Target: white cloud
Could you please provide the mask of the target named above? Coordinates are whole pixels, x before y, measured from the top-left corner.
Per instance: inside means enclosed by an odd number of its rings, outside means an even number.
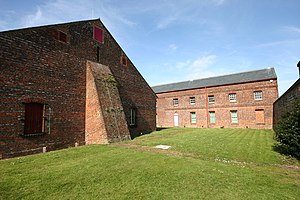
[[[188,60],[179,62],[175,64],[175,67],[171,68],[172,72],[172,73],[179,74],[178,78],[174,82],[182,81],[199,79],[206,78],[223,75],[234,73],[236,73],[240,71],[245,71],[245,69],[250,70],[249,67],[249,62],[239,62],[235,64],[230,68],[227,64],[223,62],[221,66],[219,61],[220,59],[217,55],[211,54],[206,54],[208,55],[203,55],[193,60]]]
[[[174,68],[172,69],[175,70],[179,70],[183,73],[180,74],[185,74],[184,80],[189,80],[203,78],[219,75],[224,73],[224,71],[211,67],[216,63],[217,59],[217,55],[207,55],[205,56],[201,56],[194,60],[188,60],[176,63]]]
[[[264,47],[272,47],[276,46],[291,45],[297,45],[295,44],[300,43],[300,39],[297,39],[293,40],[283,40],[270,42],[264,43],[259,44],[254,47],[257,47],[259,48]]]
[[[214,4],[218,6],[220,6],[224,4],[225,2],[225,0],[213,0]]]
[[[282,31],[293,34],[300,34],[300,28],[295,26],[283,26],[281,29]]]
[[[159,21],[157,25],[157,29],[163,29],[165,28],[174,22],[178,20],[178,16],[174,15],[170,16],[163,18]]]
[[[216,59],[216,55],[207,55],[209,56],[204,56],[199,58],[192,62],[191,67],[194,70],[201,70],[210,66],[214,63]]]
[[[187,73],[186,78],[190,80],[202,78],[205,78],[215,76],[219,74],[212,65],[216,63],[217,57],[216,55],[209,55],[207,56],[199,57],[198,59],[194,60],[188,68],[189,72]]]
[[[174,44],[170,44],[168,47],[169,52],[171,52],[176,51],[178,47]]]
[[[66,22],[80,20],[97,18],[101,17],[101,20],[105,21],[105,24],[116,29],[119,25],[132,26],[136,24],[136,23],[128,19],[125,13],[121,12],[121,8],[112,6],[110,1],[102,1],[98,2],[93,0],[88,0],[84,1],[76,0],[71,1],[63,0],[54,0],[56,1],[51,1],[38,5],[35,12],[24,17],[23,16],[22,25],[26,27],[31,26],[43,25],[48,24]]]
[[[25,17],[24,21],[24,25],[27,26],[41,25],[39,24],[42,23],[43,23],[43,15],[41,10],[40,7],[37,7],[37,11],[33,14],[31,14],[26,17]]]
[[[151,7],[152,11],[152,15],[154,14],[158,16],[157,21],[156,28],[160,30],[167,28],[173,24],[184,23],[202,24],[202,25],[207,23],[207,20],[203,17],[202,12],[203,9],[207,9],[207,7],[214,7],[223,5],[225,2],[225,0],[201,0],[203,1],[195,0],[179,0],[175,2],[170,0],[165,0],[158,3],[156,7]],[[149,12],[149,10],[146,11]]]

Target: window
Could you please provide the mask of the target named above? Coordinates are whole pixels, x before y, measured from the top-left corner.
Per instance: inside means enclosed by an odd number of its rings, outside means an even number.
[[[122,55],[121,58],[121,60],[120,61],[123,66],[127,66],[128,63],[127,60],[126,56]]]
[[[44,104],[36,103],[26,103],[25,106],[25,121],[24,134],[40,134],[44,132]]]
[[[238,123],[238,118],[237,111],[230,111],[231,113],[231,123],[234,123],[232,124],[237,123]]]
[[[210,119],[210,123],[213,124],[215,123],[215,112],[214,111],[210,111],[209,113]]]
[[[190,105],[195,105],[195,97],[191,97],[189,98],[190,102]]]
[[[262,95],[262,91],[255,91],[254,94],[254,99],[257,100],[262,100],[263,99]]]
[[[236,93],[230,93],[229,96],[229,101],[232,102],[236,102]]]
[[[63,32],[59,31],[58,33],[58,37],[59,41],[61,41],[65,43],[67,43],[67,34]]]
[[[195,112],[191,112],[190,114],[191,118],[191,124],[196,124],[196,113]]]
[[[130,126],[136,126],[136,108],[131,108],[130,111]]]
[[[104,41],[104,37],[103,30],[98,27],[94,26],[93,29],[93,36],[96,41],[100,43],[103,43]]]
[[[209,95],[208,98],[208,103],[211,103],[209,104],[215,103],[215,99],[214,95]]]
[[[178,106],[179,105],[179,101],[178,98],[174,98],[173,101],[173,106]]]
[[[262,109],[257,109],[259,110],[255,110],[256,122],[256,124],[264,124],[265,123],[264,119],[265,121],[264,116],[264,110]]]

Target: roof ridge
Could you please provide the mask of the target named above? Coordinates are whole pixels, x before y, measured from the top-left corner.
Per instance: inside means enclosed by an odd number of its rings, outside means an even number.
[[[269,70],[274,70],[274,67],[267,67],[267,68],[252,70],[243,72],[239,72],[230,74],[226,74],[217,76],[213,76],[204,78],[197,79],[184,81],[174,82],[165,84],[161,84],[152,86],[153,87],[163,86],[168,85],[182,83],[186,83],[200,80],[204,80],[209,79],[223,77],[233,75],[245,74],[248,73],[260,71]]]
[[[97,20],[101,21],[100,18],[95,18],[93,19],[88,19],[76,21],[72,21],[59,23],[51,24],[41,25],[28,27],[13,29],[2,31],[0,31],[0,33],[13,32],[15,31],[26,30],[40,28],[52,27],[53,26],[63,25],[72,24],[84,22],[97,21]]]

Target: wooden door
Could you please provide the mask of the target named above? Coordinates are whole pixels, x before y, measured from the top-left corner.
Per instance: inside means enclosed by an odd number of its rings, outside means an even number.
[[[43,104],[35,103],[29,103],[25,104],[25,124],[24,133],[27,134],[31,134],[42,133],[43,131],[43,127],[44,123],[43,118],[44,106]]]

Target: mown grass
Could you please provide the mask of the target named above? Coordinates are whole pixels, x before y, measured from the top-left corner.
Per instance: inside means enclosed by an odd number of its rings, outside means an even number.
[[[166,144],[172,146],[172,149],[183,152],[192,153],[200,157],[210,159],[218,159],[218,158],[234,160],[244,162],[250,162],[264,164],[288,164],[287,158],[274,151],[273,148],[275,142],[273,138],[273,130],[245,129],[203,129],[181,128],[174,128],[170,129],[163,129],[165,130],[154,132],[156,133],[137,138],[129,143],[146,146],[153,146],[161,144]],[[298,162],[292,161],[293,165]]]
[[[300,195],[300,174],[296,167],[299,163],[293,160],[287,160],[282,156],[272,150],[272,131],[247,130],[195,129],[168,129],[147,135],[125,143],[130,148],[124,148],[123,143],[111,145],[92,145],[73,148],[31,156],[0,161],[0,199],[298,199]],[[164,144],[173,146],[168,150],[156,150],[151,146]],[[294,168],[288,168],[282,165],[291,163],[295,164]],[[248,136],[252,133],[261,136]],[[229,144],[222,146],[223,141]],[[233,138],[232,144],[228,138]],[[267,137],[269,141],[264,141]],[[234,145],[238,145],[235,150]]]

